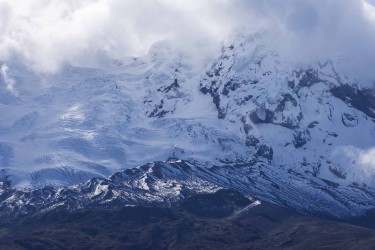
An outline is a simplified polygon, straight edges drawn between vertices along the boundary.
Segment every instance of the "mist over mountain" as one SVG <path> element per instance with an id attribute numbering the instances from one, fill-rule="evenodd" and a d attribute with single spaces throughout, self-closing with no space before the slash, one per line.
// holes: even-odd
<path id="1" fill-rule="evenodd" d="M 147 1 L 90 0 L 78 1 L 29 1 L 20 5 L 12 1 L 2 0 L 0 4 L 1 21 L 0 26 L 0 57 L 2 61 L 16 59 L 40 72 L 56 72 L 64 65 L 68 64 L 72 65 L 101 67 L 108 63 L 106 58 L 115 59 L 144 55 L 155 42 L 168 40 L 173 48 L 194 55 L 197 60 L 213 55 L 220 50 L 223 42 L 234 39 L 237 34 L 250 34 L 256 32 L 267 32 L 266 42 L 286 58 L 301 63 L 331 60 L 339 62 L 343 71 L 353 74 L 356 78 L 372 84 L 374 76 L 371 69 L 373 63 L 375 35 L 375 12 L 373 2 L 366 0 L 330 1 L 320 0 L 316 1 L 306 0 L 268 1 L 260 0 L 244 1 L 240 0 L 174 1 L 167 0 Z"/>
<path id="2" fill-rule="evenodd" d="M 113 211 L 143 230 L 153 231 L 152 227 L 144 227 L 137 211 L 153 218 L 159 214 L 161 218 L 143 222 L 169 230 L 187 227 L 186 220 L 205 224 L 208 216 L 217 215 L 208 227 L 197 227 L 207 235 L 215 235 L 216 226 L 225 226 L 229 232 L 247 232 L 255 222 L 249 246 L 286 247 L 305 246 L 312 238 L 303 239 L 295 230 L 287 231 L 286 227 L 301 223 L 304 230 L 311 225 L 344 228 L 352 232 L 354 226 L 322 222 L 331 219 L 358 224 L 368 228 L 360 230 L 372 234 L 373 225 L 362 221 L 372 220 L 375 206 L 375 75 L 372 68 L 375 62 L 375 4 L 369 0 L 268 0 L 208 0 L 204 1 L 140 0 L 29 1 L 21 4 L 12 1 L 0 0 L 0 219 L 7 219 L 0 226 L 7 237 L 20 229 L 9 225 L 43 221 L 54 232 L 56 225 L 50 224 L 49 216 L 59 215 L 63 226 L 77 214 L 85 214 L 86 220 L 74 221 L 77 232 L 92 233 L 108 239 L 110 230 L 93 230 L 91 215 L 102 219 Z M 137 238 L 139 247 L 155 240 L 154 234 L 129 238 L 117 233 L 107 242 L 130 247 Z M 26 248 L 40 245 L 30 234 L 33 240 L 22 237 L 12 237 L 11 244 Z M 355 233 L 355 238 L 367 247 L 374 238 Z M 173 241 L 163 238 L 158 243 L 176 247 L 180 235 Z M 61 246 L 53 240 L 40 239 L 41 246 Z M 282 231 L 279 238 L 268 229 L 271 224 Z M 118 225 L 111 219 L 109 227 L 130 229 L 129 225 Z M 283 216 L 268 220 L 273 211 L 282 211 Z M 329 234 L 320 244 L 328 244 L 337 234 Z M 250 223 L 240 227 L 239 218 L 248 218 Z M 224 243 L 229 240 L 221 234 L 216 234 Z M 183 217 L 183 221 L 173 219 L 177 213 Z M 235 244 L 244 244 L 239 237 Z M 215 246 L 207 240 L 208 248 Z M 320 237 L 316 230 L 310 231 Z"/>

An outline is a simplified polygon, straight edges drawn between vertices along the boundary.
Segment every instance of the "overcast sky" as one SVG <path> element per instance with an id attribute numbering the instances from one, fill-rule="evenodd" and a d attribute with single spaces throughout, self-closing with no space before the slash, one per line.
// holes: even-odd
<path id="1" fill-rule="evenodd" d="M 7 61 L 15 57 L 21 58 L 36 70 L 54 73 L 64 63 L 86 66 L 89 62 L 99 63 L 103 57 L 120 58 L 127 56 L 139 56 L 146 53 L 152 44 L 161 40 L 168 40 L 176 49 L 197 51 L 201 53 L 212 53 L 219 49 L 222 42 L 232 39 L 238 33 L 250 33 L 258 31 L 267 31 L 267 40 L 285 59 L 302 62 L 331 59 L 344 61 L 346 66 L 353 74 L 370 79 L 375 79 L 375 15 L 374 0 L 63 0 L 26 0 L 22 1 L 8 0 L 0 0 L 0 61 Z"/>

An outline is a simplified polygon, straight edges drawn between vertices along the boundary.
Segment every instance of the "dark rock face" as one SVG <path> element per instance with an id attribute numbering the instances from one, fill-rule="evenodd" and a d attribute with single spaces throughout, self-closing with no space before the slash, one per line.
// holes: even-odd
<path id="1" fill-rule="evenodd" d="M 312 122 L 308 125 L 309 130 L 310 129 L 314 128 L 320 123 L 318 121 L 314 121 Z"/>
<path id="2" fill-rule="evenodd" d="M 316 83 L 320 82 L 323 80 L 319 79 L 318 73 L 316 70 L 310 69 L 309 70 L 297 72 L 297 77 L 298 77 L 302 76 L 298 84 L 301 87 L 309 87 Z"/>
<path id="3" fill-rule="evenodd" d="M 329 169 L 331 172 L 339 178 L 342 179 L 346 179 L 346 173 L 334 166 L 330 166 Z"/>
<path id="4" fill-rule="evenodd" d="M 272 162 L 273 156 L 273 151 L 272 147 L 269 146 L 264 144 L 262 144 L 257 147 L 257 149 L 256 156 L 261 158 L 265 158 L 268 162 Z"/>
<path id="5" fill-rule="evenodd" d="M 311 138 L 310 133 L 308 130 L 299 130 L 301 131 L 296 131 L 294 134 L 294 138 L 293 143 L 295 147 L 295 148 L 299 148 L 304 146 Z"/>
<path id="6" fill-rule="evenodd" d="M 267 109 L 263 106 L 260 106 L 257 110 L 251 113 L 250 116 L 251 121 L 255 124 L 264 123 L 272 123 L 274 114 L 273 112 Z"/>
<path id="7" fill-rule="evenodd" d="M 181 86 L 178 84 L 178 80 L 176 79 L 174 79 L 173 83 L 171 85 L 164 87 L 159 88 L 158 90 L 159 92 L 168 93 L 171 91 L 173 91 L 178 92 L 178 88 Z"/>
<path id="8" fill-rule="evenodd" d="M 226 115 L 226 114 L 225 110 L 221 107 L 220 102 L 220 96 L 217 92 L 217 90 L 213 90 L 212 86 L 209 88 L 201 86 L 200 91 L 204 94 L 210 94 L 216 107 L 218 111 L 218 118 L 220 119 L 224 119 Z"/>
<path id="9" fill-rule="evenodd" d="M 240 83 L 234 82 L 233 80 L 229 80 L 224 86 L 222 93 L 223 95 L 227 96 L 230 92 L 231 91 L 233 92 L 234 91 L 238 88 L 240 87 Z"/>
<path id="10" fill-rule="evenodd" d="M 247 136 L 246 140 L 245 144 L 246 142 L 246 146 L 250 147 L 254 147 L 258 145 L 260 142 L 260 140 L 254 136 L 252 135 L 248 135 L 250 136 Z"/>
<path id="11" fill-rule="evenodd" d="M 163 110 L 164 106 L 164 100 L 161 100 L 160 104 L 156 105 L 155 106 L 151 113 L 147 115 L 149 116 L 147 117 L 154 117 L 161 118 L 165 116 L 169 111 Z"/>
<path id="12" fill-rule="evenodd" d="M 371 118 L 375 119 L 375 91 L 370 89 L 359 89 L 356 87 L 348 85 L 341 85 L 331 89 L 331 93 L 336 97 L 355 108 L 361 111 Z"/>
<path id="13" fill-rule="evenodd" d="M 354 127 L 358 125 L 358 120 L 357 116 L 351 114 L 345 113 L 343 113 L 342 116 L 342 121 L 345 126 L 350 127 Z"/>

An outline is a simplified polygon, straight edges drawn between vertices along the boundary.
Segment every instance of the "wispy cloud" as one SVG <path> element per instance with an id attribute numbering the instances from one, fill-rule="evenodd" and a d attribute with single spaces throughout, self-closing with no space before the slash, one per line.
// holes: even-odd
<path id="1" fill-rule="evenodd" d="M 348 181 L 357 181 L 357 182 L 370 180 L 375 182 L 375 147 L 365 149 L 361 149 L 353 146 L 342 146 L 333 151 L 332 158 L 334 164 L 348 174 Z"/>
<path id="2" fill-rule="evenodd" d="M 14 95 L 17 95 L 17 93 L 15 89 L 15 83 L 16 83 L 14 79 L 13 78 L 9 76 L 9 67 L 5 64 L 4 64 L 1 66 L 0 73 L 1 76 L 6 89 Z"/>

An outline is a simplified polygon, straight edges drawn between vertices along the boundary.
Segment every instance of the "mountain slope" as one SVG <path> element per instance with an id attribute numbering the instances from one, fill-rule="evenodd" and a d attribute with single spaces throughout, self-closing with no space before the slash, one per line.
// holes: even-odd
<path id="1" fill-rule="evenodd" d="M 372 249 L 375 239 L 374 229 L 357 226 L 327 219 L 323 220 L 312 216 L 304 216 L 293 211 L 263 202 L 255 206 L 247 205 L 252 202 L 237 192 L 229 190 L 222 190 L 211 194 L 193 196 L 179 206 L 174 206 L 167 208 L 144 207 L 134 206 L 108 210 L 95 208 L 91 208 L 69 213 L 62 210 L 54 210 L 39 216 L 19 220 L 9 219 L 2 219 L 0 225 L 0 249 L 59 249 L 80 248 L 145 249 L 197 249 L 213 249 L 217 248 L 226 249 L 319 249 L 324 248 L 343 249 Z"/>
<path id="2" fill-rule="evenodd" d="M 250 198 L 254 203 L 258 199 L 294 209 L 303 213 L 339 217 L 360 216 L 373 210 L 375 203 L 375 190 L 371 188 L 362 188 L 354 186 L 342 186 L 317 177 L 307 177 L 295 172 L 286 172 L 276 166 L 261 163 L 252 165 L 241 164 L 227 165 L 221 167 L 215 166 L 208 168 L 200 167 L 184 161 L 170 161 L 168 162 L 156 162 L 119 172 L 107 178 L 96 178 L 78 185 L 61 188 L 45 187 L 38 189 L 15 189 L 10 187 L 9 183 L 3 181 L 0 191 L 0 210 L 3 215 L 33 215 L 42 214 L 48 211 L 58 209 L 73 211 L 89 207 L 110 208 L 138 205 L 145 206 L 166 207 L 181 203 L 193 195 L 204 193 L 212 193 L 222 188 L 238 190 L 244 194 L 251 195 L 257 198 Z"/>
<path id="3" fill-rule="evenodd" d="M 189 193 L 211 192 L 220 188 L 233 188 L 256 198 L 294 208 L 302 212 L 328 214 L 338 216 L 360 215 L 374 208 L 374 194 L 375 169 L 369 157 L 375 140 L 375 99 L 373 90 L 361 87 L 337 71 L 332 62 L 298 65 L 285 61 L 274 51 L 269 50 L 259 35 L 252 35 L 223 47 L 222 54 L 202 68 L 187 55 L 174 52 L 165 44 L 156 44 L 145 57 L 127 59 L 103 70 L 68 67 L 58 74 L 46 77 L 37 75 L 16 64 L 9 64 L 9 74 L 16 82 L 17 95 L 1 90 L 0 154 L 1 178 L 13 187 L 4 189 L 1 198 L 4 211 L 34 212 L 67 203 L 71 209 L 117 202 L 121 204 L 172 204 L 187 198 Z M 156 161 L 165 161 L 123 172 L 104 178 L 123 169 Z M 25 190 L 25 186 L 38 189 Z M 180 164 L 172 159 L 181 159 Z"/>

